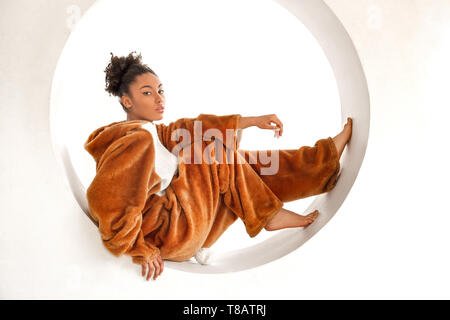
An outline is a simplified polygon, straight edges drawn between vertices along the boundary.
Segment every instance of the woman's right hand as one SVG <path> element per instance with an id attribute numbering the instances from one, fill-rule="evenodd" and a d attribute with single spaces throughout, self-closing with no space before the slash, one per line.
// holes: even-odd
<path id="1" fill-rule="evenodd" d="M 153 280 L 157 280 L 155 279 L 163 272 L 164 268 L 164 263 L 160 255 L 158 255 L 158 256 L 146 264 L 142 264 L 142 276 L 145 277 L 147 272 L 147 266 L 148 268 L 148 272 L 146 280 L 148 281 L 151 277 L 151 276 L 154 272 L 154 275 Z"/>
<path id="2" fill-rule="evenodd" d="M 275 114 L 268 114 L 270 115 L 266 115 L 255 117 L 254 124 L 256 126 L 262 129 L 267 129 L 279 131 L 278 136 L 282 136 L 283 132 L 283 124 Z M 270 124 L 275 123 L 275 126 L 274 126 Z M 277 137 L 277 132 L 276 134 L 275 132 L 275 137 Z"/>

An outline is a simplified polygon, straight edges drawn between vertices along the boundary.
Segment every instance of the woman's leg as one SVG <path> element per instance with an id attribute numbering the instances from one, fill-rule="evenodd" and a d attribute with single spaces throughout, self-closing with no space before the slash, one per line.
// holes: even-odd
<path id="1" fill-rule="evenodd" d="M 280 229 L 296 227 L 304 227 L 312 223 L 317 217 L 319 212 L 317 210 L 305 216 L 296 213 L 287 209 L 281 208 L 279 212 L 273 216 L 271 220 L 268 221 L 264 228 L 268 231 L 280 230 Z M 351 137 L 352 131 L 352 119 L 348 118 L 346 124 L 343 129 L 338 135 L 333 138 L 333 142 L 334 142 L 338 152 L 339 160 L 345 147 Z"/>
<path id="2" fill-rule="evenodd" d="M 263 181 L 275 194 L 283 203 L 321 194 L 330 191 L 336 184 L 338 175 L 340 171 L 340 164 L 339 160 L 344 148 L 351 136 L 351 119 L 349 119 L 343 130 L 333 138 L 330 137 L 318 140 L 313 146 L 303 146 L 297 149 L 271 150 L 261 150 L 251 151 L 239 149 L 239 152 Z"/>
<path id="3" fill-rule="evenodd" d="M 292 150 L 281 150 L 280 163 L 280 170 L 273 176 L 274 180 L 264 178 L 269 175 L 260 175 L 261 162 L 253 162 L 237 165 L 237 155 L 234 154 L 234 164 L 222 165 L 218 167 L 219 184 L 224 193 L 224 202 L 219 207 L 216 214 L 216 220 L 203 247 L 210 247 L 231 224 L 239 217 L 245 224 L 248 234 L 252 237 L 258 234 L 262 228 L 269 231 L 295 227 L 305 227 L 314 221 L 318 215 L 318 210 L 304 216 L 283 208 L 282 203 L 296 198 L 326 191 L 333 187 L 339 168 L 339 159 L 342 152 L 351 135 L 351 120 L 336 137 L 319 140 L 314 147 L 304 147 Z M 276 183 L 283 185 L 285 189 L 276 187 Z"/>

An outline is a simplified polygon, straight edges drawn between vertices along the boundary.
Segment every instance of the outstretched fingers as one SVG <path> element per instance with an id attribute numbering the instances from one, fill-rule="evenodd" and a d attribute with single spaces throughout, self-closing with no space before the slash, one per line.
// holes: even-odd
<path id="1" fill-rule="evenodd" d="M 153 274 L 153 280 L 157 280 L 155 279 L 163 272 L 164 268 L 164 263 L 160 255 L 158 257 L 154 259 L 148 263 L 144 264 L 142 264 L 142 276 L 147 278 L 146 279 L 147 281 L 150 280 L 150 279 Z M 148 274 L 147 271 L 147 267 L 148 269 Z"/>
<path id="2" fill-rule="evenodd" d="M 162 256 L 158 256 L 158 260 L 160 264 L 161 269 L 160 270 L 160 275 L 164 270 L 164 263 L 161 257 Z"/>
<path id="3" fill-rule="evenodd" d="M 159 262 L 158 260 L 157 262 L 157 258 L 155 262 L 154 260 L 153 263 L 155 270 L 153 280 L 157 280 L 155 279 L 160 275 L 161 269 Z"/>

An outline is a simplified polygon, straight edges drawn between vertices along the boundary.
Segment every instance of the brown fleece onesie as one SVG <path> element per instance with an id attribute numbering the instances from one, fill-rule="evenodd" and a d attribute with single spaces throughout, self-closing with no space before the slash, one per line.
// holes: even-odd
<path id="1" fill-rule="evenodd" d="M 239 149 L 236 134 L 239 127 L 240 114 L 217 116 L 209 114 L 201 114 L 196 118 L 182 118 L 168 124 L 156 124 L 158 137 L 153 137 L 151 133 L 142 127 L 148 121 L 140 120 L 114 122 L 98 129 L 91 133 L 85 144 L 85 148 L 96 160 L 96 175 L 87 190 L 87 198 L 91 217 L 98 223 L 101 238 L 105 247 L 116 256 L 124 254 L 131 256 L 134 263 L 139 264 L 148 262 L 159 254 L 163 259 L 175 261 L 189 260 L 199 249 L 211 247 L 231 224 L 240 217 L 250 237 L 254 237 L 262 230 L 269 219 L 279 211 L 283 203 L 327 192 L 335 186 L 340 167 L 337 150 L 331 137 L 317 141 L 313 147 L 306 146 L 290 150 L 265 150 L 270 159 L 273 152 L 277 152 L 278 169 L 271 174 L 261 174 L 261 170 L 270 166 L 259 158 L 257 152 Z M 156 194 L 161 188 L 161 179 L 155 171 L 155 148 L 153 139 L 157 139 L 179 159 L 177 172 L 163 195 Z M 195 163 L 194 158 L 202 154 L 211 143 L 215 145 L 211 155 L 217 159 L 213 162 Z M 205 131 L 214 128 L 220 131 L 222 138 L 202 139 Z M 201 137 L 194 134 L 194 121 L 201 121 Z M 183 129 L 190 134 L 191 140 L 179 135 L 177 129 Z M 232 144 L 228 144 L 226 129 L 233 129 Z M 190 161 L 179 161 L 189 156 Z"/>

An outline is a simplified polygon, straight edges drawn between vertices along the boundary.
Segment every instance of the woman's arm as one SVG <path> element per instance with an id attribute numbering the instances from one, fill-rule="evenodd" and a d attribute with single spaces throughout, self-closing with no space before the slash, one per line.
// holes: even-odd
<path id="1" fill-rule="evenodd" d="M 239 122 L 238 129 L 244 129 L 256 125 L 256 118 L 258 117 L 241 117 Z"/>
<path id="2" fill-rule="evenodd" d="M 86 192 L 90 214 L 99 225 L 99 230 L 103 244 L 116 257 L 126 254 L 132 257 L 132 263 L 149 266 L 150 271 L 156 270 L 155 276 L 162 272 L 159 248 L 146 241 L 141 227 L 143 219 L 142 211 L 145 205 L 146 200 L 149 195 L 158 191 L 161 178 L 155 173 L 153 137 L 145 129 L 129 131 L 122 137 L 113 142 L 103 154 L 97 166 L 97 173 Z"/>
<path id="3" fill-rule="evenodd" d="M 268 115 L 249 117 L 241 117 L 238 126 L 239 129 L 244 129 L 252 126 L 256 126 L 262 129 L 280 130 L 279 131 L 279 136 L 281 136 L 283 132 L 283 125 L 282 123 L 275 114 L 272 114 Z M 271 125 L 271 123 L 275 123 L 276 125 L 275 126 Z"/>

